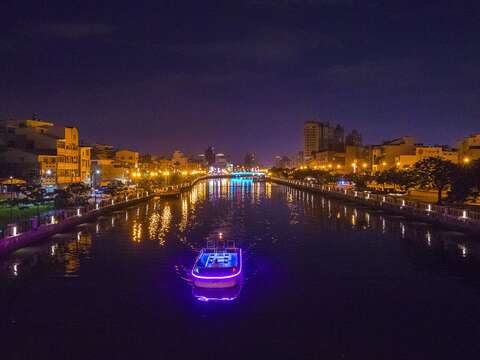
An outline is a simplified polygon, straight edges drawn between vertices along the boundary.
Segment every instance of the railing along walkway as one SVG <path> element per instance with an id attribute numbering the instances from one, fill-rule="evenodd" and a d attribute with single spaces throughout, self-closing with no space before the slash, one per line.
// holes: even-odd
<path id="1" fill-rule="evenodd" d="M 403 214 L 407 216 L 416 217 L 421 219 L 446 225 L 454 226 L 461 229 L 480 233 L 480 212 L 469 209 L 461 209 L 409 200 L 387 195 L 377 194 L 373 194 L 368 191 L 359 191 L 351 189 L 342 189 L 333 185 L 322 185 L 300 180 L 295 180 L 270 177 L 271 181 L 301 189 L 314 191 L 344 199 L 360 202 L 368 205 Z"/>

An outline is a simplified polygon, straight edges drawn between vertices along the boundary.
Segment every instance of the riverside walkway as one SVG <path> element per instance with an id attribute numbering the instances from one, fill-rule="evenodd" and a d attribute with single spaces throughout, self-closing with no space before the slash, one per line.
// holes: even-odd
<path id="1" fill-rule="evenodd" d="M 49 237 L 55 234 L 64 232 L 71 228 L 107 213 L 125 208 L 148 200 L 154 197 L 166 197 L 177 196 L 182 192 L 187 190 L 206 177 L 200 177 L 191 181 L 173 185 L 157 188 L 152 192 L 144 191 L 140 191 L 127 195 L 116 195 L 109 199 L 92 204 L 56 211 L 54 215 L 32 217 L 29 221 L 25 222 L 8 224 L 7 228 L 1 232 L 0 241 L 0 256 L 23 247 L 30 245 Z"/>
<path id="2" fill-rule="evenodd" d="M 320 185 L 300 180 L 285 179 L 273 177 L 267 179 L 272 182 L 307 191 L 318 193 L 343 200 L 351 201 L 408 217 L 417 219 L 434 224 L 472 233 L 480 234 L 480 212 L 468 209 L 455 208 L 451 207 L 403 199 L 398 197 L 379 194 L 373 194 L 368 191 L 360 191 L 349 189 L 341 189 L 333 185 Z"/>

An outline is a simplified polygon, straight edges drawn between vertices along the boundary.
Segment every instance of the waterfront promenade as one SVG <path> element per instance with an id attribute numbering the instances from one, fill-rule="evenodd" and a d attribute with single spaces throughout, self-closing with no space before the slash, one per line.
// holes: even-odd
<path id="1" fill-rule="evenodd" d="M 75 226 L 89 221 L 101 215 L 117 210 L 126 208 L 148 200 L 154 197 L 177 196 L 182 192 L 190 188 L 205 177 L 199 177 L 191 181 L 169 186 L 158 188 L 151 192 L 145 191 L 138 191 L 133 194 L 125 195 L 117 195 L 107 200 L 103 200 L 94 204 L 56 211 L 55 215 L 32 217 L 29 222 L 19 224 L 13 223 L 8 225 L 0 239 L 0 256 L 10 252 L 37 242 L 49 237 L 55 234 L 64 232 Z"/>
<path id="2" fill-rule="evenodd" d="M 307 191 L 319 193 L 339 199 L 351 201 L 397 214 L 457 230 L 480 234 L 480 212 L 471 210 L 467 208 L 463 209 L 427 203 L 404 199 L 398 197 L 379 194 L 373 194 L 368 191 L 359 191 L 351 189 L 341 189 L 333 185 L 318 185 L 307 181 L 286 179 L 270 177 L 269 181 Z"/>

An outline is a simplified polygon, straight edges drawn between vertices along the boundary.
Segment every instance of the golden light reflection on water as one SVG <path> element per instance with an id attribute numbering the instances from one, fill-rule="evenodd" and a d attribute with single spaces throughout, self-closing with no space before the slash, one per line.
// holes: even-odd
<path id="1" fill-rule="evenodd" d="M 271 199 L 272 197 L 272 184 L 270 182 L 266 182 L 265 185 L 265 195 L 266 199 Z"/>
<path id="2" fill-rule="evenodd" d="M 149 239 L 152 240 L 156 240 L 160 222 L 160 216 L 158 212 L 154 212 L 150 217 L 148 223 Z"/>
<path id="3" fill-rule="evenodd" d="M 65 276 L 74 276 L 78 271 L 80 267 L 80 259 L 81 257 L 89 254 L 92 244 L 92 237 L 90 233 L 84 232 L 78 232 L 76 236 L 76 241 L 72 241 L 66 244 L 65 250 L 63 256 L 65 271 L 64 269 Z"/>
<path id="4" fill-rule="evenodd" d="M 180 222 L 178 226 L 179 230 L 183 233 L 186 229 L 188 222 L 188 202 L 187 198 L 182 198 L 181 203 L 181 218 Z"/>
<path id="5" fill-rule="evenodd" d="M 166 242 L 166 236 L 170 227 L 171 222 L 172 218 L 172 214 L 170 205 L 167 202 L 164 207 L 162 212 L 161 219 L 161 226 L 158 235 L 159 245 L 164 246 Z"/>
<path id="6" fill-rule="evenodd" d="M 142 226 L 143 226 L 142 222 L 141 222 L 136 219 L 133 222 L 131 231 L 132 237 L 132 241 L 137 243 L 141 242 L 142 238 Z"/>

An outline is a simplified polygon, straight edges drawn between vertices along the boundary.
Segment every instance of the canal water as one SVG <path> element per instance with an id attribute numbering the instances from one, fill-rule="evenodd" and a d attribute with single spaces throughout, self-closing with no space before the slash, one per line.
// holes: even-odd
<path id="1" fill-rule="evenodd" d="M 0 310 L 2 359 L 232 359 L 446 359 L 479 357 L 480 344 L 480 242 L 464 234 L 434 227 L 370 209 L 273 184 L 241 180 L 218 179 L 201 182 L 179 199 L 157 200 L 114 213 L 78 227 L 70 233 L 57 235 L 37 246 L 22 249 L 0 260 Z M 195 291 L 188 279 L 188 272 L 199 249 L 221 232 L 226 239 L 233 239 L 244 251 L 244 280 L 241 287 L 211 300 Z"/>

